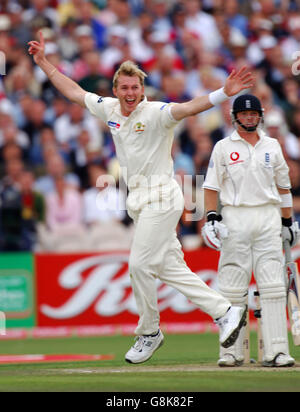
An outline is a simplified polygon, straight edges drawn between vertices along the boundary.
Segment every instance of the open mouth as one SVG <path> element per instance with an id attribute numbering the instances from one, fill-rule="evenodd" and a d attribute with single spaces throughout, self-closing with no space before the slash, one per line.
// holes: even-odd
<path id="1" fill-rule="evenodd" d="M 134 105 L 135 101 L 135 99 L 126 99 L 125 101 L 127 102 L 125 103 L 131 106 Z"/>

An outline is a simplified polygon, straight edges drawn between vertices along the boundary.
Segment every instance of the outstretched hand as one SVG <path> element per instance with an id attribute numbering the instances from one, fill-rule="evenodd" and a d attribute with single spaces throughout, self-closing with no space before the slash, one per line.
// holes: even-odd
<path id="1" fill-rule="evenodd" d="M 36 41 L 32 41 L 28 42 L 29 47 L 28 51 L 30 55 L 33 55 L 34 60 L 37 65 L 45 56 L 44 52 L 45 50 L 45 44 L 43 36 L 42 31 L 39 31 L 40 41 L 41 42 Z"/>
<path id="2" fill-rule="evenodd" d="M 236 70 L 232 70 L 232 71 L 226 80 L 224 88 L 224 92 L 229 96 L 233 96 L 239 93 L 240 91 L 253 87 L 254 79 L 251 72 L 248 71 L 246 66 L 243 66 L 242 68 L 237 71 Z"/>

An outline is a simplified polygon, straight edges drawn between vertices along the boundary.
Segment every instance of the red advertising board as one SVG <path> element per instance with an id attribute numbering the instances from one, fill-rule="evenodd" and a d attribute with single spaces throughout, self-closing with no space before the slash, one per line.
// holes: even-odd
<path id="1" fill-rule="evenodd" d="M 129 252 L 110 252 L 106 253 L 66 255 L 62 254 L 36 254 L 37 305 L 37 326 L 76 326 L 85 325 L 136 324 L 138 319 L 134 297 L 131 289 L 128 268 Z M 210 317 L 199 310 L 180 293 L 174 289 L 158 281 L 158 299 L 161 315 L 161 322 L 171 323 L 212 321 Z M 211 287 L 216 288 L 216 273 L 218 261 L 218 253 L 210 249 L 204 248 L 200 250 L 185 253 L 185 258 L 188 266 L 204 280 Z"/>
<path id="2" fill-rule="evenodd" d="M 135 301 L 130 284 L 128 269 L 129 252 L 115 252 L 87 254 L 39 254 L 35 255 L 36 263 L 37 327 L 61 327 L 96 326 L 107 327 L 119 325 L 136 325 L 138 320 Z M 157 280 L 158 292 L 158 299 L 161 317 L 161 324 L 173 325 L 175 331 L 175 324 L 203 324 L 212 321 L 210 317 L 198 309 L 179 292 Z M 185 259 L 191 270 L 199 275 L 210 287 L 217 289 L 217 270 L 219 253 L 211 249 L 203 248 L 185 253 Z M 253 279 L 249 289 L 249 309 L 255 309 L 255 299 L 253 293 L 256 288 Z M 293 250 L 293 258 L 297 260 L 300 256 L 300 248 Z M 250 316 L 253 320 L 253 312 Z"/>

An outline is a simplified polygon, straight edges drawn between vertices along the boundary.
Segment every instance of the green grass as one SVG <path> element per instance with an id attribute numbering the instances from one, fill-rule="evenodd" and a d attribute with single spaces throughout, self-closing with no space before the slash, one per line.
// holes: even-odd
<path id="1" fill-rule="evenodd" d="M 116 357 L 112 360 L 85 362 L 73 362 L 38 364 L 0 365 L 0 391 L 5 392 L 45 391 L 56 392 L 82 392 L 86 391 L 109 392 L 163 392 L 256 391 L 272 392 L 289 391 L 300 392 L 300 347 L 296 348 L 291 344 L 291 353 L 295 358 L 298 364 L 297 368 L 277 369 L 263 369 L 256 365 L 249 368 L 217 368 L 218 349 L 217 334 L 208 334 L 196 335 L 167 335 L 163 347 L 157 351 L 151 360 L 141 365 L 130 365 L 124 362 L 124 355 L 133 341 L 132 337 L 123 336 L 56 339 L 32 339 L 0 342 L 0 353 L 5 354 L 70 354 L 74 353 L 95 354 L 112 354 Z M 255 333 L 251 333 L 252 350 L 252 356 L 256 357 Z"/>

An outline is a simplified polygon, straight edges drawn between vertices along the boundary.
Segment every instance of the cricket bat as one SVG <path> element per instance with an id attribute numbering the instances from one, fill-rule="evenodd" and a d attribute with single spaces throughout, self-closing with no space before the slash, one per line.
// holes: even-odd
<path id="1" fill-rule="evenodd" d="M 254 311 L 254 315 L 257 320 L 257 342 L 258 358 L 258 362 L 262 362 L 263 358 L 263 346 L 264 348 L 263 342 L 261 326 L 261 314 L 260 299 L 260 295 L 258 291 L 255 291 L 254 293 L 256 304 L 256 310 Z"/>
<path id="2" fill-rule="evenodd" d="M 244 361 L 245 364 L 249 364 L 250 362 L 250 335 L 249 316 L 249 310 L 247 310 L 246 326 L 244 326 L 245 330 L 245 332 L 243 342 Z"/>
<path id="3" fill-rule="evenodd" d="M 295 346 L 300 346 L 300 302 L 299 298 L 300 290 L 300 285 L 298 269 L 296 262 L 292 261 L 291 254 L 291 250 L 290 246 L 289 241 L 284 241 L 285 261 L 285 269 L 288 280 L 287 301 L 288 310 L 291 329 L 293 340 Z"/>

